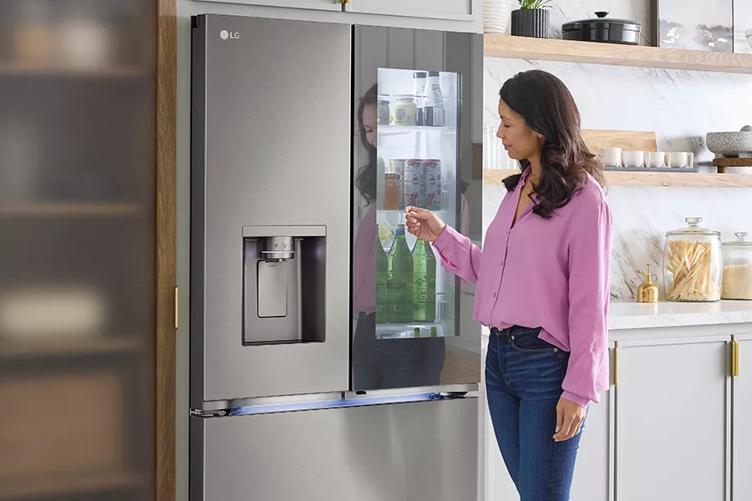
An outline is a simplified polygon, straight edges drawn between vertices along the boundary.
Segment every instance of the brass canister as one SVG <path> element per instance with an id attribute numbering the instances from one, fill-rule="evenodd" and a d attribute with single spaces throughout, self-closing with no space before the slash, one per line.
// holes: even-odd
<path id="1" fill-rule="evenodd" d="M 638 303 L 654 303 L 658 302 L 658 296 L 659 294 L 657 285 L 653 281 L 653 276 L 657 281 L 657 276 L 650 273 L 650 266 L 648 263 L 647 268 L 647 272 L 643 274 L 645 278 L 642 284 L 637 288 L 636 299 Z"/>

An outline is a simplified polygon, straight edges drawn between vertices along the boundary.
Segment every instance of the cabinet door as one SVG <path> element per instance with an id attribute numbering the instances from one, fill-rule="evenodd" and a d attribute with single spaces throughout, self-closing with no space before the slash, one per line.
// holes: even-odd
<path id="1" fill-rule="evenodd" d="M 347 12 L 374 14 L 405 16 L 414 17 L 473 21 L 480 15 L 480 0 L 412 0 L 408 1 L 402 0 L 352 0 L 346 7 Z"/>
<path id="2" fill-rule="evenodd" d="M 0 398 L 6 403 L 0 428 L 0 499 L 105 499 L 109 501 L 154 500 L 158 482 L 175 484 L 169 468 L 155 474 L 155 467 L 169 463 L 175 447 L 168 424 L 176 405 L 164 406 L 166 394 L 154 389 L 174 389 L 174 367 L 157 378 L 155 359 L 167 366 L 169 355 L 156 349 L 174 342 L 174 332 L 156 338 L 154 323 L 165 316 L 154 298 L 164 299 L 160 270 L 170 267 L 165 259 L 174 246 L 156 221 L 171 212 L 169 182 L 158 191 L 156 179 L 168 179 L 166 148 L 157 170 L 155 104 L 156 95 L 157 11 L 168 18 L 168 6 L 149 0 L 115 0 L 104 2 L 34 2 L 16 0 L 3 2 L 0 30 L 5 37 L 0 62 L 0 247 Z M 160 130 L 175 137 L 166 120 Z M 167 298 L 173 298 L 174 279 Z"/>
<path id="3" fill-rule="evenodd" d="M 616 498 L 620 501 L 660 501 L 668 499 L 680 499 L 684 501 L 718 501 L 726 499 L 727 421 L 730 417 L 727 407 L 731 384 L 728 376 L 728 337 L 716 336 L 675 340 L 619 342 L 617 349 L 618 367 L 616 429 Z"/>
<path id="4" fill-rule="evenodd" d="M 612 488 L 612 475 L 613 461 L 612 457 L 615 403 L 613 385 L 606 391 L 601 394 L 601 401 L 597 404 L 590 403 L 577 456 L 570 498 L 580 501 L 605 501 L 613 499 Z M 613 348 L 609 348 L 611 353 L 613 358 Z"/>
<path id="5" fill-rule="evenodd" d="M 733 457 L 732 461 L 733 475 L 733 499 L 738 500 L 744 499 L 752 493 L 752 478 L 749 474 L 752 470 L 752 335 L 748 334 L 743 336 L 735 336 L 740 351 L 739 362 L 739 374 L 732 379 L 733 395 L 733 420 L 732 429 Z"/>
<path id="6" fill-rule="evenodd" d="M 291 8 L 308 9 L 334 11 L 342 11 L 342 6 L 340 0 L 200 0 L 209 2 L 234 3 L 263 6 L 269 6 L 285 8 Z"/>

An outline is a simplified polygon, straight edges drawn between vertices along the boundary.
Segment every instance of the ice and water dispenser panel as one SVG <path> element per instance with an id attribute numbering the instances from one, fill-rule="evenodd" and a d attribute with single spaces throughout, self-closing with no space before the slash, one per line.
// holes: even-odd
<path id="1" fill-rule="evenodd" d="M 325 276 L 326 256 L 325 252 L 326 226 L 244 226 L 243 231 L 243 304 L 243 343 L 249 345 L 318 342 L 325 342 Z"/>

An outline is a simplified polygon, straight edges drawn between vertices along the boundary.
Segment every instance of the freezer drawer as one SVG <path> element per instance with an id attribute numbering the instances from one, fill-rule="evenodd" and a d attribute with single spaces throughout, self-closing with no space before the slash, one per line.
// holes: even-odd
<path id="1" fill-rule="evenodd" d="M 477 398 L 461 399 L 232 417 L 210 418 L 191 417 L 191 501 L 244 501 L 251 499 L 270 501 L 324 501 L 341 500 L 364 501 L 452 501 L 476 499 L 477 457 Z"/>

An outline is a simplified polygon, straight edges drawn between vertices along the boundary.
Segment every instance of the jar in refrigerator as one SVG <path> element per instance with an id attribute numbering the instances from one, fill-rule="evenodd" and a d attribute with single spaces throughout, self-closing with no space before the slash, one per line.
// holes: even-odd
<path id="1" fill-rule="evenodd" d="M 747 238 L 749 233 L 743 232 L 737 232 L 735 241 L 727 242 L 723 243 L 723 266 L 722 289 L 722 299 L 752 300 L 752 242 Z"/>
<path id="2" fill-rule="evenodd" d="M 664 281 L 666 299 L 670 301 L 717 301 L 721 299 L 721 280 L 722 260 L 720 232 L 698 227 L 702 219 L 698 217 L 689 217 L 684 220 L 688 223 L 688 227 L 673 231 L 667 233 L 664 254 Z"/>
<path id="3" fill-rule="evenodd" d="M 404 168 L 405 160 L 395 159 L 391 159 L 386 169 L 384 177 L 384 183 L 383 210 L 401 210 L 404 206 L 402 205 L 403 197 L 403 190 Z"/>
<path id="4" fill-rule="evenodd" d="M 435 71 L 428 72 L 427 84 L 425 112 L 424 124 L 428 126 L 441 127 L 445 126 L 445 111 L 443 103 L 443 95 L 441 89 L 439 72 Z"/>
<path id="5" fill-rule="evenodd" d="M 441 160 L 433 159 L 422 160 L 422 180 L 423 178 L 422 192 L 424 208 L 430 210 L 437 210 L 441 208 Z"/>
<path id="6" fill-rule="evenodd" d="M 415 100 L 416 110 L 416 116 L 415 125 L 420 126 L 425 125 L 424 115 L 425 107 L 426 79 L 426 72 L 413 72 L 413 95 Z"/>
<path id="7" fill-rule="evenodd" d="M 377 115 L 377 124 L 382 125 L 388 125 L 390 117 L 390 105 L 388 100 L 379 100 L 378 104 Z"/>
<path id="8" fill-rule="evenodd" d="M 398 96 L 396 100 L 391 105 L 391 122 L 393 125 L 406 126 L 415 126 L 416 122 L 416 114 L 417 110 L 413 96 Z"/>

